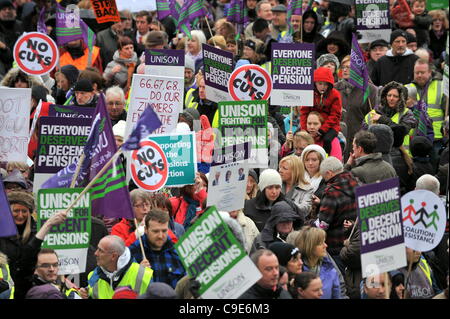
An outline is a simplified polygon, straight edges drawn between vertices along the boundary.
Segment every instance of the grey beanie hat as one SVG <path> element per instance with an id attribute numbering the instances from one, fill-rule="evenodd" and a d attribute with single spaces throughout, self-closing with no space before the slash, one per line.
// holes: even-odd
<path id="1" fill-rule="evenodd" d="M 324 54 L 319 57 L 316 62 L 317 64 L 317 68 L 321 67 L 325 64 L 329 62 L 333 62 L 336 66 L 336 71 L 334 72 L 337 72 L 338 67 L 339 69 L 340 64 L 338 59 L 334 54 L 328 53 L 329 54 Z"/>
<path id="2" fill-rule="evenodd" d="M 195 73 L 195 64 L 194 60 L 190 57 L 189 56 L 185 56 L 185 68 L 190 69 Z"/>

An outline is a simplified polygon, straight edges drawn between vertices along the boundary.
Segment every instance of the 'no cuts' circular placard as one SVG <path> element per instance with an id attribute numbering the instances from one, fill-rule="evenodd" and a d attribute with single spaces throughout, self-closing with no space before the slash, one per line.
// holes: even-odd
<path id="1" fill-rule="evenodd" d="M 158 190 L 166 184 L 168 177 L 169 168 L 167 158 L 160 145 L 152 141 L 143 141 L 141 144 L 141 148 L 133 151 L 131 155 L 132 159 L 131 164 L 131 173 L 133 181 L 142 189 L 153 192 Z"/>
<path id="2" fill-rule="evenodd" d="M 14 60 L 22 71 L 31 75 L 41 75 L 49 73 L 56 65 L 59 58 L 59 52 L 56 43 L 48 36 L 44 34 L 36 32 L 29 33 L 26 33 L 17 40 L 14 47 Z"/>
<path id="3" fill-rule="evenodd" d="M 267 100 L 270 96 L 272 89 L 272 81 L 268 72 L 263 68 L 257 65 L 251 64 L 244 65 L 235 69 L 231 75 L 228 82 L 228 89 L 231 96 L 235 101 L 262 100 Z"/>
<path id="4" fill-rule="evenodd" d="M 405 245 L 409 248 L 422 252 L 426 252 L 435 248 L 439 243 L 444 235 L 446 220 L 446 214 L 444 205 L 442 201 L 438 196 L 431 192 L 426 190 L 414 190 L 401 197 L 401 204 L 403 220 L 403 224 L 405 239 Z"/>

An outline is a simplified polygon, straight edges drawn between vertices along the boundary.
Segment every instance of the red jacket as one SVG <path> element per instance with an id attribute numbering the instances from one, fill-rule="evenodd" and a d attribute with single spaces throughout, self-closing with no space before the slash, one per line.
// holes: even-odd
<path id="1" fill-rule="evenodd" d="M 127 247 L 134 243 L 137 239 L 134 231 L 133 230 L 130 234 L 131 223 L 130 221 L 126 219 L 122 219 L 120 222 L 113 226 L 111 231 L 111 235 L 115 235 L 123 239 Z M 178 240 L 175 234 L 169 229 L 168 230 L 168 235 L 171 240 L 173 243 L 177 243 Z"/>
<path id="2" fill-rule="evenodd" d="M 314 91 L 314 106 L 312 107 L 302 106 L 300 110 L 300 122 L 302 130 L 306 130 L 307 117 L 310 112 L 316 111 L 322 115 L 324 119 L 324 122 L 320 129 L 323 133 L 327 133 L 331 127 L 337 132 L 341 131 L 340 124 L 342 113 L 342 99 L 339 91 L 333 88 L 330 90 L 326 91 L 322 97 L 316 89 Z M 327 68 L 321 67 L 314 71 L 314 82 L 321 81 L 330 83 L 332 87 L 334 84 L 334 79 L 331 70 Z"/>
<path id="3" fill-rule="evenodd" d="M 184 226 L 184 222 L 186 218 L 187 209 L 189 205 L 183 198 L 184 197 L 172 197 L 170 199 L 172 206 L 173 212 L 172 212 L 174 219 L 174 221 Z M 197 208 L 197 216 L 201 214 L 202 213 L 201 206 L 203 202 L 207 197 L 207 193 L 205 189 L 202 189 L 202 190 L 195 194 L 193 198 L 195 200 L 199 202 L 199 206 Z"/>
<path id="4" fill-rule="evenodd" d="M 29 142 L 28 147 L 28 155 L 33 161 L 36 154 L 36 152 L 38 145 L 38 135 L 37 137 L 38 126 L 36 126 L 35 131 Z M 40 118 L 43 116 L 47 117 L 49 114 L 49 107 L 51 103 L 49 102 L 42 102 L 41 112 L 40 113 L 38 118 Z M 30 115 L 30 127 L 31 129 L 31 124 L 33 120 L 36 111 L 36 107 Z"/>

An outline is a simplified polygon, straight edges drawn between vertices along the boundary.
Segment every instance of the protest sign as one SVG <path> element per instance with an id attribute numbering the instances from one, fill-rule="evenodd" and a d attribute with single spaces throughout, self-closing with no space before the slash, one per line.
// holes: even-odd
<path id="1" fill-rule="evenodd" d="M 48 73 L 53 70 L 59 60 L 59 51 L 55 42 L 47 35 L 37 32 L 32 32 L 30 33 L 26 33 L 19 38 L 15 43 L 13 53 L 15 61 L 21 70 L 26 73 L 32 75 L 43 75 Z"/>
<path id="2" fill-rule="evenodd" d="M 442 9 L 448 8 L 449 4 L 448 0 L 427 0 L 426 3 L 426 9 L 429 11 L 438 9 Z"/>
<path id="3" fill-rule="evenodd" d="M 57 251 L 59 262 L 59 274 L 73 274 L 85 272 L 86 268 L 87 252 L 90 244 L 91 226 L 91 205 L 90 194 L 86 193 L 74 207 L 68 213 L 67 218 L 64 223 L 52 227 L 46 237 L 41 248 L 50 248 Z M 38 191 L 37 204 L 37 215 L 38 217 L 37 226 L 39 230 L 45 222 L 56 213 L 67 208 L 73 200 L 82 192 L 83 188 L 60 188 L 58 189 L 41 189 Z"/>
<path id="4" fill-rule="evenodd" d="M 379 274 L 400 268 L 406 266 L 406 255 L 403 232 L 400 202 L 399 182 L 398 178 L 393 178 L 382 182 L 366 185 L 356 188 L 355 192 L 358 208 L 361 236 L 361 261 L 363 278 L 373 274 L 375 269 Z"/>
<path id="5" fill-rule="evenodd" d="M 127 9 L 131 11 L 132 12 L 138 12 L 143 10 L 148 11 L 156 11 L 156 0 L 148 0 L 144 1 L 140 0 L 116 0 L 117 7 L 119 11 L 121 11 Z"/>
<path id="6" fill-rule="evenodd" d="M 41 117 L 38 134 L 38 146 L 35 164 L 35 173 L 55 173 L 74 162 L 81 154 L 89 134 L 92 120 L 81 118 L 67 118 Z"/>
<path id="7" fill-rule="evenodd" d="M 231 100 L 230 94 L 228 92 L 228 80 L 234 68 L 233 53 L 225 51 L 202 43 L 204 71 L 204 76 L 206 91 L 206 98 L 211 101 L 218 103 L 218 102 Z"/>
<path id="8" fill-rule="evenodd" d="M 390 13 L 392 17 L 399 26 L 401 28 L 409 28 L 414 26 L 414 24 L 410 17 L 411 13 L 412 15 L 411 9 L 409 5 L 406 0 L 398 0 L 396 5 L 392 8 Z"/>
<path id="9" fill-rule="evenodd" d="M 218 212 L 215 207 L 210 207 L 188 230 L 179 240 L 175 247 L 188 274 L 192 278 L 196 278 L 200 283 L 199 295 L 204 299 L 236 299 L 261 278 L 261 274 L 244 250 Z"/>
<path id="10" fill-rule="evenodd" d="M 99 24 L 109 22 L 120 22 L 120 17 L 117 8 L 115 0 L 90 0 L 92 5 L 92 9 L 96 17 L 96 19 Z"/>
<path id="11" fill-rule="evenodd" d="M 267 101 L 229 101 L 227 102 L 219 102 L 219 125 L 218 129 L 220 133 L 217 137 L 220 147 L 226 147 L 247 142 L 251 142 L 252 147 L 249 162 L 249 167 L 254 168 L 260 167 L 267 168 L 268 162 L 268 148 L 267 127 L 268 105 Z"/>
<path id="12" fill-rule="evenodd" d="M 169 169 L 166 155 L 159 145 L 153 141 L 145 141 L 141 143 L 141 148 L 133 151 L 131 155 L 132 160 L 131 165 L 131 175 L 133 180 L 137 186 L 147 191 L 157 191 L 165 185 L 168 177 Z"/>
<path id="13" fill-rule="evenodd" d="M 446 212 L 445 207 L 442 201 L 438 196 L 431 192 L 426 190 L 414 190 L 402 196 L 401 200 L 403 216 L 403 222 L 405 237 L 405 243 L 407 247 L 422 252 L 426 252 L 435 248 L 441 240 L 444 234 L 446 222 Z"/>
<path id="14" fill-rule="evenodd" d="M 145 108 L 149 106 L 153 108 L 162 123 L 161 127 L 154 131 L 154 134 L 164 134 L 169 133 L 176 128 L 179 113 L 183 108 L 184 83 L 182 78 L 166 77 L 134 74 L 132 85 L 131 98 L 127 116 L 125 138 L 126 140 Z"/>
<path id="15" fill-rule="evenodd" d="M 263 68 L 258 65 L 248 64 L 235 69 L 231 75 L 228 82 L 228 90 L 233 100 L 237 101 L 258 100 L 266 100 L 271 96 L 272 88 L 272 81 L 268 72 Z"/>
<path id="16" fill-rule="evenodd" d="M 146 141 L 152 141 L 157 144 L 163 151 L 167 159 L 168 173 L 168 177 L 165 186 L 169 187 L 179 187 L 190 184 L 194 184 L 195 175 L 197 171 L 197 166 L 196 145 L 195 136 L 193 132 L 185 134 L 150 135 L 140 143 L 145 145 Z"/>
<path id="17" fill-rule="evenodd" d="M 314 87 L 313 78 L 315 50 L 314 44 L 306 43 L 272 43 L 272 67 L 271 71 L 273 84 L 273 91 L 271 97 L 271 105 L 297 106 L 313 106 L 313 97 Z"/>
<path id="18" fill-rule="evenodd" d="M 61 105 L 51 104 L 49 107 L 49 112 L 48 116 L 50 117 L 54 117 L 77 118 L 85 118 L 92 119 L 93 116 L 96 109 L 92 108 L 72 105 Z"/>
<path id="19" fill-rule="evenodd" d="M 149 75 L 170 77 L 183 78 L 184 80 L 185 60 L 185 54 L 183 50 L 150 49 L 145 49 L 145 74 Z"/>
<path id="20" fill-rule="evenodd" d="M 26 162 L 27 157 L 27 153 L 29 133 L 29 124 L 31 97 L 31 88 L 2 88 L 0 90 L 0 162 L 17 161 Z"/>
<path id="21" fill-rule="evenodd" d="M 446 54 L 445 57 L 443 75 L 443 83 L 442 81 L 443 88 L 443 92 L 447 97 L 447 111 L 448 113 L 448 108 L 449 88 L 449 35 L 447 34 Z"/>
<path id="22" fill-rule="evenodd" d="M 357 41 L 360 43 L 370 43 L 378 39 L 383 39 L 389 43 L 391 31 L 389 8 L 389 0 L 355 0 L 356 8 L 356 28 L 363 37 Z"/>
<path id="23" fill-rule="evenodd" d="M 238 210 L 244 208 L 246 190 L 248 175 L 248 166 L 247 161 L 249 157 L 251 144 L 246 143 L 223 148 L 215 149 L 213 155 L 209 176 L 207 206 L 215 206 L 220 211 L 224 211 L 228 212 Z"/>
<path id="24" fill-rule="evenodd" d="M 17 228 L 15 223 L 13 217 L 6 193 L 5 192 L 3 179 L 0 174 L 0 238 L 5 237 L 9 237 L 17 235 Z"/>

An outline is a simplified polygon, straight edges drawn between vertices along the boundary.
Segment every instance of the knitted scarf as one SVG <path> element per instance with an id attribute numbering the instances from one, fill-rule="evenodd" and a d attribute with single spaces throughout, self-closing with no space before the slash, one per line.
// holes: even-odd
<path id="1" fill-rule="evenodd" d="M 196 215 L 197 208 L 199 205 L 199 201 L 197 201 L 186 196 L 183 196 L 183 198 L 188 204 L 186 215 L 183 225 L 186 231 L 190 226 L 190 224 L 192 220 Z"/>

